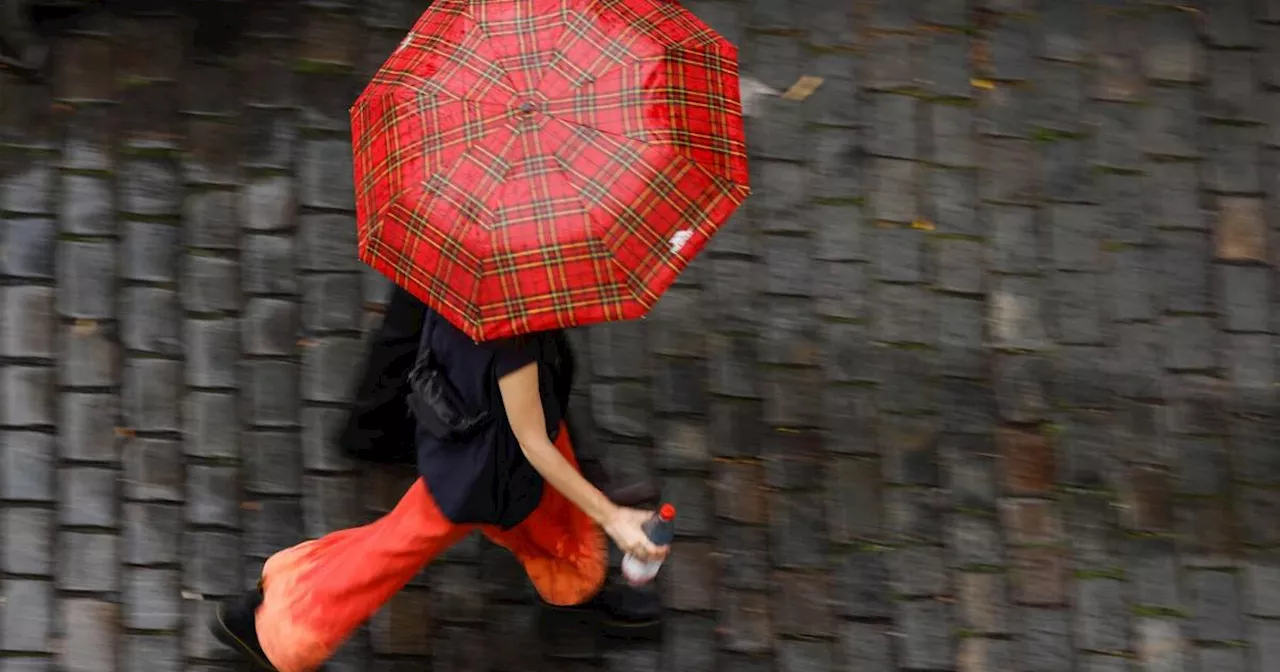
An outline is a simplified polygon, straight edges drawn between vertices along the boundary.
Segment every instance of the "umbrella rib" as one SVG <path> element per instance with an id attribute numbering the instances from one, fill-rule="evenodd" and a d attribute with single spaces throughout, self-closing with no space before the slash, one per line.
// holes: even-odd
<path id="1" fill-rule="evenodd" d="M 494 53 L 502 57 L 510 58 L 510 55 L 505 53 L 498 49 L 498 43 L 487 30 L 482 22 L 474 15 L 474 4 L 469 4 L 466 11 L 466 15 L 471 21 L 476 30 L 483 36 L 485 42 L 489 44 Z M 513 94 L 518 94 L 520 90 L 516 83 L 504 67 L 503 68 L 499 62 L 498 66 L 503 78 L 507 83 L 509 88 Z"/>

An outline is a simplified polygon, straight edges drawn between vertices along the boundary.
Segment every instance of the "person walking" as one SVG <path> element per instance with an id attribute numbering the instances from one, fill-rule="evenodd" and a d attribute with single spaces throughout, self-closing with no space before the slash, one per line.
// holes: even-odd
<path id="1" fill-rule="evenodd" d="M 477 344 L 435 312 L 427 308 L 408 404 L 417 418 L 419 477 L 391 513 L 366 526 L 338 531 L 279 552 L 266 561 L 258 587 L 219 606 L 211 626 L 216 637 L 267 670 L 304 672 L 321 666 L 352 633 L 435 557 L 476 529 L 520 560 L 540 598 L 550 606 L 588 605 L 605 584 L 607 565 L 606 534 L 622 551 L 643 559 L 662 559 L 668 551 L 651 544 L 642 527 L 653 513 L 615 504 L 581 475 L 564 420 L 568 388 L 562 381 L 565 332 L 556 330 Z"/>
<path id="2" fill-rule="evenodd" d="M 616 504 L 582 476 L 566 422 L 569 386 L 564 328 L 644 317 L 750 193 L 738 81 L 737 48 L 676 2 L 660 0 L 590 3 L 574 9 L 538 1 L 434 0 L 351 107 L 358 256 L 427 306 L 406 400 L 415 418 L 415 445 L 419 477 L 392 512 L 368 526 L 336 532 L 279 552 L 267 560 L 257 589 L 219 606 L 214 633 L 270 670 L 304 672 L 320 666 L 354 630 L 440 552 L 476 529 L 518 557 L 541 599 L 554 606 L 587 605 L 606 583 L 607 537 L 638 561 L 662 560 L 669 550 L 652 544 L 643 528 L 652 513 Z"/>

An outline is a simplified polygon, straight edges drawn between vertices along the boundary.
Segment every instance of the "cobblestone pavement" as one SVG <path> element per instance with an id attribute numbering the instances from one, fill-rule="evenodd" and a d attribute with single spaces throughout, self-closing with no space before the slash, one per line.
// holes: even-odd
<path id="1" fill-rule="evenodd" d="M 663 647 L 611 650 L 595 665 L 557 663 L 548 669 L 823 672 L 827 670 L 1280 671 L 1280 448 L 1274 440 L 1278 308 L 1273 294 L 1280 131 L 1280 0 L 1196 0 L 1196 7 L 1112 1 L 949 0 L 688 0 L 691 8 L 741 46 L 745 73 L 780 91 L 807 73 L 827 81 L 804 103 L 766 96 L 749 125 L 756 196 L 648 320 L 579 333 L 591 356 L 590 408 L 618 473 L 655 473 L 680 511 L 678 549 L 662 580 L 672 617 Z M 256 2 L 235 59 L 197 61 L 182 23 L 168 16 L 97 18 L 55 42 L 56 72 L 48 88 L 0 76 L 0 208 L 3 212 L 0 342 L 0 672 L 232 669 L 200 625 L 213 600 L 250 584 L 269 552 L 306 537 L 373 519 L 400 495 L 407 476 L 346 462 L 328 442 L 386 287 L 355 260 L 347 108 L 361 84 L 396 44 L 423 2 Z M 511 559 L 473 539 L 394 599 L 331 667 L 338 670 L 539 670 L 528 591 Z"/>

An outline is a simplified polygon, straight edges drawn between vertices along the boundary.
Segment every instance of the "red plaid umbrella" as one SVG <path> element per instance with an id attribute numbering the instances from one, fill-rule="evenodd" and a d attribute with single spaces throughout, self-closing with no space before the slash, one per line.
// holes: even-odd
<path id="1" fill-rule="evenodd" d="M 477 341 L 548 329 L 642 317 L 749 193 L 735 47 L 671 0 L 435 0 L 351 108 L 360 258 L 426 302 Z"/>

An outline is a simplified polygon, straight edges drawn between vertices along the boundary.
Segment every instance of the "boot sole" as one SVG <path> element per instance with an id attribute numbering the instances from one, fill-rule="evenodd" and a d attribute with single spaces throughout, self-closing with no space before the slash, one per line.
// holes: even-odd
<path id="1" fill-rule="evenodd" d="M 278 672 L 277 668 L 255 651 L 245 642 L 237 636 L 226 626 L 223 616 L 223 605 L 219 605 L 215 612 L 214 618 L 208 625 L 210 632 L 219 642 L 238 653 L 249 661 L 259 672 Z"/>
<path id="2" fill-rule="evenodd" d="M 642 621 L 622 621 L 605 619 L 601 625 L 604 636 L 610 639 L 634 641 L 639 640 L 658 641 L 663 639 L 664 627 L 663 621 L 659 619 Z"/>

